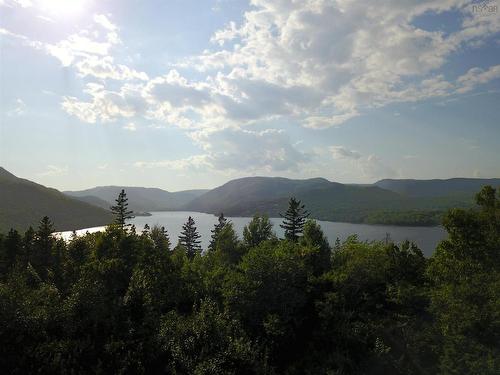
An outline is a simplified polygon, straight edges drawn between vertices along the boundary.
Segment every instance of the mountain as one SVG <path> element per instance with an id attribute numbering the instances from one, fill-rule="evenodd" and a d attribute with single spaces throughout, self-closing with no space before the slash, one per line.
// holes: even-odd
<path id="1" fill-rule="evenodd" d="M 100 207 L 109 211 L 112 204 L 109 202 L 94 196 L 88 196 L 73 196 L 71 197 L 75 199 L 95 206 Z"/>
<path id="2" fill-rule="evenodd" d="M 258 212 L 274 217 L 286 211 L 289 197 L 294 196 L 303 202 L 313 218 L 321 220 L 376 224 L 401 225 L 438 225 L 444 211 L 452 207 L 470 207 L 474 204 L 472 195 L 454 194 L 454 189 L 447 195 L 443 189 L 442 194 L 412 196 L 375 185 L 357 185 L 336 183 L 320 178 L 301 180 L 273 177 L 249 177 L 231 181 L 202 195 L 180 208 L 182 209 L 217 214 L 221 212 L 228 216 L 251 216 Z M 469 188 L 475 192 L 483 185 Z"/>
<path id="3" fill-rule="evenodd" d="M 64 194 L 79 199 L 84 199 L 91 204 L 91 199 L 98 199 L 105 202 L 108 207 L 114 204 L 115 200 L 122 189 L 126 191 L 130 209 L 136 212 L 168 210 L 175 210 L 186 204 L 209 190 L 190 190 L 175 192 L 169 192 L 161 189 L 155 188 L 116 186 L 102 186 L 80 191 L 65 191 Z"/>
<path id="4" fill-rule="evenodd" d="M 216 214 L 222 212 L 229 216 L 251 216 L 257 212 L 265 213 L 271 216 L 278 216 L 280 212 L 285 212 L 289 197 L 294 196 L 303 201 L 314 218 L 321 219 L 330 219 L 335 212 L 356 211 L 370 209 L 380 209 L 392 202 L 404 199 L 399 194 L 373 186 L 354 186 L 331 182 L 322 178 L 299 180 L 275 177 L 249 177 L 231 181 L 202 195 L 186 205 L 181 209 L 198 211 Z"/>
<path id="5" fill-rule="evenodd" d="M 105 225 L 112 221 L 112 216 L 110 212 L 98 207 L 74 199 L 65 195 L 57 190 L 40 185 L 25 179 L 19 178 L 0 167 L 0 231 L 6 231 L 12 227 L 23 231 L 30 226 L 36 227 L 43 216 L 48 216 L 53 222 L 57 230 L 70 230 Z"/>
<path id="6" fill-rule="evenodd" d="M 415 180 L 411 179 L 386 179 L 378 181 L 374 185 L 384 189 L 390 190 L 410 197 L 433 197 L 456 196 L 472 197 L 476 193 L 485 185 L 490 185 L 494 187 L 500 186 L 500 179 L 457 178 L 450 179 Z"/>

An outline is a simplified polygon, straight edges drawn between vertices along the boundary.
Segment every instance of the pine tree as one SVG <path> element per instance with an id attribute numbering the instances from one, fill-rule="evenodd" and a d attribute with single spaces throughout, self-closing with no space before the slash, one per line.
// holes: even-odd
<path id="1" fill-rule="evenodd" d="M 42 278 L 45 278 L 48 270 L 51 266 L 52 250 L 55 240 L 52 234 L 54 230 L 53 224 L 47 216 L 44 216 L 41 221 L 35 235 L 34 250 L 31 259 L 33 266 Z"/>
<path id="2" fill-rule="evenodd" d="M 122 189 L 116 201 L 116 205 L 111 207 L 111 212 L 115 215 L 115 219 L 114 223 L 123 231 L 131 225 L 126 223 L 126 220 L 134 218 L 132 214 L 134 212 L 128 210 L 128 199 L 124 189 Z"/>
<path id="3" fill-rule="evenodd" d="M 297 242 L 300 234 L 303 232 L 304 225 L 306 220 L 309 216 L 309 212 L 305 210 L 305 205 L 301 204 L 301 201 L 297 200 L 296 198 L 292 197 L 289 201 L 289 205 L 287 210 L 284 215 L 280 214 L 281 217 L 284 218 L 283 223 L 279 226 L 285 230 L 285 238 L 294 242 Z"/>
<path id="4" fill-rule="evenodd" d="M 181 233 L 179 237 L 179 242 L 186 250 L 187 255 L 191 260 L 196 254 L 201 252 L 200 239 L 200 235 L 197 230 L 194 219 L 189 215 L 188 221 L 183 225 Z"/>
<path id="5" fill-rule="evenodd" d="M 211 236 L 211 240 L 209 245 L 208 248 L 209 251 L 215 251 L 216 247 L 216 244 L 220 233 L 225 226 L 228 222 L 223 213 L 221 213 L 218 218 L 218 222 L 214 225 L 214 227 L 211 231 L 212 235 Z"/>
<path id="6" fill-rule="evenodd" d="M 22 238 L 20 234 L 14 229 L 10 229 L 10 230 L 4 240 L 4 252 L 1 254 L 0 259 L 2 263 L 3 269 L 6 270 L 10 269 L 14 264 L 16 262 L 16 258 L 20 256 L 22 251 Z"/>

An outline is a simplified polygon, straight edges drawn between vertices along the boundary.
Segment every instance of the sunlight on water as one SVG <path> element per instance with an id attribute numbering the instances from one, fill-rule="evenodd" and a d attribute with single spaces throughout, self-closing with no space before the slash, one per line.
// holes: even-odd
<path id="1" fill-rule="evenodd" d="M 352 234 L 357 234 L 360 239 L 369 241 L 376 240 L 384 240 L 388 234 L 392 240 L 398 243 L 407 239 L 416 243 L 422 250 L 426 256 L 430 256 L 439 242 L 446 237 L 446 232 L 440 227 L 418 227 L 390 226 L 344 223 L 322 221 L 318 221 L 332 246 L 338 236 L 342 241 Z M 175 212 L 161 211 L 159 212 L 152 212 L 152 216 L 143 216 L 134 218 L 130 221 L 140 233 L 146 223 L 151 227 L 155 225 L 164 226 L 167 230 L 172 241 L 175 245 L 184 224 L 189 216 L 192 216 L 196 223 L 197 228 L 202 237 L 202 245 L 204 249 L 208 247 L 213 226 L 217 221 L 217 216 L 196 212 Z M 232 222 L 236 231 L 241 239 L 244 227 L 252 219 L 245 217 L 229 217 L 228 219 Z M 283 237 L 283 231 L 280 225 L 282 220 L 278 218 L 271 218 L 276 233 L 279 237 Z M 76 231 L 77 235 L 83 235 L 87 232 L 91 233 L 102 231 L 105 227 L 95 227 Z M 74 232 L 69 231 L 57 233 L 65 240 L 69 240 Z"/>

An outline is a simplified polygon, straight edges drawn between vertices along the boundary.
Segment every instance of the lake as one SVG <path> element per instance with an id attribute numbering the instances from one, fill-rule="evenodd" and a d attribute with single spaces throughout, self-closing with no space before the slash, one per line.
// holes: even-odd
<path id="1" fill-rule="evenodd" d="M 392 240 L 398 243 L 407 239 L 416 243 L 422 250 L 426 256 L 431 256 L 438 242 L 446 237 L 446 233 L 442 227 L 413 227 L 358 224 L 322 221 L 317 220 L 332 246 L 337 237 L 344 241 L 349 235 L 356 234 L 362 240 L 384 240 L 388 233 Z M 142 230 L 145 224 L 163 226 L 167 229 L 171 242 L 175 245 L 183 225 L 187 220 L 188 216 L 192 216 L 201 236 L 203 250 L 207 248 L 210 240 L 211 230 L 217 221 L 217 216 L 196 212 L 162 212 L 151 212 L 152 216 L 143 216 L 135 218 L 129 221 L 136 226 L 138 233 Z M 252 219 L 245 217 L 227 217 L 233 224 L 238 236 L 242 237 L 243 228 Z M 283 220 L 279 218 L 271 218 L 276 233 L 279 237 L 283 237 L 283 230 L 279 226 Z M 80 230 L 76 233 L 92 232 L 102 230 L 100 227 Z M 68 239 L 72 232 L 63 232 L 62 236 Z"/>

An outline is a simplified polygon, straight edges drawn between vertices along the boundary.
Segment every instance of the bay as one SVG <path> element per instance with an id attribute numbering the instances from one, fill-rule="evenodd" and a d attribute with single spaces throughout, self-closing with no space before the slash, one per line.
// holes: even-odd
<path id="1" fill-rule="evenodd" d="M 420 227 L 373 225 L 321 221 L 317 221 L 320 225 L 331 245 L 335 243 L 337 237 L 342 241 L 350 235 L 356 234 L 361 241 L 385 240 L 389 236 L 391 240 L 397 243 L 407 240 L 415 242 L 427 257 L 432 255 L 438 243 L 446 237 L 446 233 L 442 227 Z M 203 250 L 207 248 L 210 240 L 211 230 L 217 221 L 217 217 L 210 214 L 195 212 L 170 211 L 151 212 L 151 216 L 144 216 L 136 217 L 128 222 L 136 226 L 139 233 L 147 223 L 150 227 L 157 225 L 165 227 L 173 244 L 175 244 L 184 224 L 189 216 L 193 217 L 201 237 Z M 247 217 L 227 217 L 233 224 L 237 234 L 242 238 L 243 228 L 252 219 Z M 277 237 L 283 237 L 283 230 L 279 226 L 282 222 L 282 218 L 271 218 Z M 87 231 L 92 232 L 103 230 L 102 226 L 76 231 L 80 235 Z M 69 238 L 72 232 L 61 232 L 62 238 Z"/>

